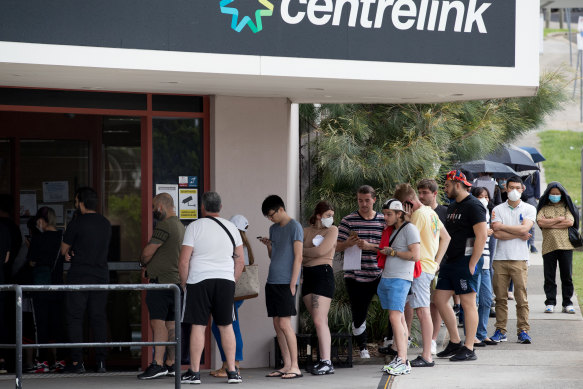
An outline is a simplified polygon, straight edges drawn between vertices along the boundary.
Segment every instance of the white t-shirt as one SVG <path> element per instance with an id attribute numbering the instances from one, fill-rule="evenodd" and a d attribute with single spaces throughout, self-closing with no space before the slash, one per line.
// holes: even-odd
<path id="1" fill-rule="evenodd" d="M 493 211 L 494 216 L 492 219 L 492 224 L 498 222 L 508 226 L 516 226 L 522 224 L 523 220 L 530 220 L 535 222 L 536 218 L 536 208 L 528 203 L 521 201 L 516 208 L 511 208 L 507 202 L 501 204 L 495 207 Z M 528 242 L 519 238 L 508 240 L 497 239 L 496 251 L 493 260 L 529 260 L 529 253 Z"/>
<path id="2" fill-rule="evenodd" d="M 193 251 L 190 259 L 189 270 L 187 281 L 188 284 L 195 284 L 206 279 L 214 279 L 216 278 L 234 281 L 234 273 L 233 246 L 229 237 L 222 227 L 213 220 L 207 218 L 203 218 L 189 224 L 184 235 L 183 245 L 193 247 Z M 239 231 L 234 224 L 227 220 L 219 217 L 217 218 L 231 233 L 235 241 L 237 247 L 242 245 L 242 239 Z"/>

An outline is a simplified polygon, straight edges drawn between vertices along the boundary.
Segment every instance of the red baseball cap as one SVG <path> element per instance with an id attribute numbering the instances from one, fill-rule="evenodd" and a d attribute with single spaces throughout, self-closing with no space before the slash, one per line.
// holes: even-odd
<path id="1" fill-rule="evenodd" d="M 457 170 L 451 170 L 446 176 L 446 180 L 457 181 L 461 182 L 462 183 L 468 187 L 471 187 L 472 185 L 471 183 L 467 181 L 466 177 L 461 171 Z"/>

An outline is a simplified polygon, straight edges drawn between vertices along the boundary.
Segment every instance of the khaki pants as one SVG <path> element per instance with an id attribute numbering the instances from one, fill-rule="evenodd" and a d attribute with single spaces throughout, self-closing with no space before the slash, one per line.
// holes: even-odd
<path id="1" fill-rule="evenodd" d="M 496 297 L 496 304 L 495 308 L 496 316 L 495 328 L 505 334 L 508 316 L 508 290 L 511 279 L 514 283 L 514 296 L 516 301 L 517 321 L 517 335 L 522 331 L 529 331 L 530 327 L 528 323 L 529 309 L 527 297 L 527 288 L 528 272 L 527 261 L 509 260 L 494 260 L 493 263 L 494 274 L 493 279 L 493 286 Z"/>

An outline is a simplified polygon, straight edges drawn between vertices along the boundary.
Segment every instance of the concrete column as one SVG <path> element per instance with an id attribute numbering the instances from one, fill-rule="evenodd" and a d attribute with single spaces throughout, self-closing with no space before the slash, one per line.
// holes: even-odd
<path id="1" fill-rule="evenodd" d="M 267 316 L 265 305 L 264 287 L 267 277 L 269 262 L 266 247 L 257 241 L 256 236 L 267 236 L 271 223 L 261 213 L 261 203 L 269 194 L 277 194 L 284 200 L 288 213 L 297 220 L 299 211 L 299 130 L 298 107 L 285 98 L 257 98 L 222 96 L 214 96 L 211 103 L 211 187 L 221 195 L 223 202 L 222 216 L 227 219 L 236 214 L 243 214 L 249 221 L 248 238 L 251 243 L 255 258 L 255 263 L 259 265 L 261 288 L 259 297 L 245 301 L 239 311 L 240 323 L 244 345 L 244 359 L 242 366 L 247 368 L 273 365 L 274 354 L 273 339 L 275 335 L 272 322 Z M 218 354 L 212 361 L 218 362 Z"/>

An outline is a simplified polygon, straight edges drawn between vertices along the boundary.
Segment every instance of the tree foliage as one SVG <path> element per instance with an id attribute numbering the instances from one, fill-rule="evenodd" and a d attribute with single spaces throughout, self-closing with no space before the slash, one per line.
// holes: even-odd
<path id="1" fill-rule="evenodd" d="M 356 209 L 355 192 L 360 185 L 369 184 L 376 189 L 380 199 L 386 199 L 392 192 L 396 184 L 406 182 L 414 184 L 422 178 L 440 178 L 457 163 L 481 158 L 542 124 L 546 115 L 561 108 L 561 104 L 568 99 L 565 90 L 566 82 L 558 72 L 542 75 L 537 95 L 532 97 L 499 99 L 433 104 L 404 104 L 382 105 L 375 104 L 305 105 L 300 107 L 302 130 L 315 132 L 315 140 L 311 142 L 313 160 L 317 173 L 312 180 L 303 209 L 309 214 L 318 201 L 325 198 L 336 206 L 336 220 Z"/>

